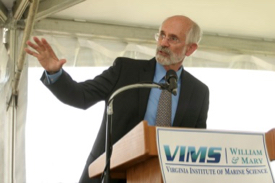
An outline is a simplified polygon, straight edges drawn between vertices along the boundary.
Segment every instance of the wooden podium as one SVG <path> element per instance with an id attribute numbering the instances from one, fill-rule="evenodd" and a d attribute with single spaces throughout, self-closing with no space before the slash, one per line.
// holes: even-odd
<path id="1" fill-rule="evenodd" d="M 111 178 L 118 178 L 127 179 L 127 183 L 163 183 L 159 162 L 156 141 L 156 127 L 152 126 L 148 126 L 146 121 L 143 121 L 117 142 L 113 147 L 113 151 L 111 161 Z M 97 177 L 101 176 L 105 166 L 105 153 L 102 155 L 89 166 L 89 177 Z M 275 160 L 275 128 L 265 134 L 267 148 L 270 160 L 271 161 Z"/>

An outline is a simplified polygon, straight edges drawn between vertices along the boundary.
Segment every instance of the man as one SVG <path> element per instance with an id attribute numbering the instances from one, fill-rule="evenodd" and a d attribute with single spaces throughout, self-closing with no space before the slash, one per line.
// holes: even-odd
<path id="1" fill-rule="evenodd" d="M 44 84 L 48 87 L 57 98 L 66 104 L 85 109 L 102 100 L 107 103 L 109 98 L 114 91 L 124 86 L 137 83 L 144 81 L 161 82 L 167 71 L 171 69 L 177 72 L 178 78 L 178 95 L 172 97 L 172 103 L 171 126 L 179 127 L 202 128 L 206 128 L 206 122 L 209 103 L 209 92 L 208 87 L 183 69 L 182 64 L 185 57 L 191 55 L 197 48 L 201 35 L 201 31 L 197 24 L 187 17 L 178 15 L 167 18 L 161 25 L 159 32 L 156 36 L 157 44 L 156 57 L 148 61 L 142 60 L 135 60 L 127 58 L 117 58 L 112 66 L 94 79 L 79 83 L 75 82 L 62 67 L 66 60 L 64 59 L 59 60 L 46 40 L 34 37 L 35 44 L 29 41 L 26 43 L 36 51 L 26 50 L 27 53 L 37 58 L 45 71 L 41 79 Z M 113 121 L 112 140 L 114 144 L 117 141 L 144 119 L 148 121 L 149 125 L 155 125 L 157 109 L 157 106 L 161 93 L 160 89 L 133 89 L 116 96 L 113 105 L 114 112 L 113 117 Z M 105 151 L 105 140 L 106 114 L 104 114 L 103 120 L 98 134 L 91 152 L 88 158 L 82 175 L 80 179 L 80 183 L 89 183 L 100 182 L 100 179 L 89 179 L 88 174 L 88 166 L 99 156 Z"/>

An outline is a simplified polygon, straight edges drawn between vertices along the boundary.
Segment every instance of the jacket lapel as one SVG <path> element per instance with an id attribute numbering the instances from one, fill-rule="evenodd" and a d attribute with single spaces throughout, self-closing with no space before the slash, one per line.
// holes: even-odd
<path id="1" fill-rule="evenodd" d="M 173 126 L 175 126 L 179 127 L 183 126 L 183 119 L 184 115 L 186 112 L 189 104 L 193 89 L 193 83 L 190 79 L 190 77 L 189 73 L 184 70 L 183 71 L 181 75 L 181 86 L 179 99 L 177 108 L 175 118 L 173 124 Z"/>

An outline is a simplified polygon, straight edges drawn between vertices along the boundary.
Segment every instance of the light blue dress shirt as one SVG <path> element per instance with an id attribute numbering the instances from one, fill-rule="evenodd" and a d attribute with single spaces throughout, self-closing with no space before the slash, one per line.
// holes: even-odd
<path id="1" fill-rule="evenodd" d="M 144 120 L 148 121 L 148 125 L 154 126 L 155 124 L 158 103 L 160 96 L 162 90 L 161 90 L 157 88 L 152 88 L 150 94 L 145 115 Z M 177 73 L 178 79 L 178 83 L 177 94 L 176 96 L 172 95 L 172 107 L 171 124 L 172 126 L 175 115 L 178 103 L 180 90 L 181 81 L 181 77 L 180 76 L 182 72 L 183 68 L 182 67 L 175 73 Z M 156 68 L 154 77 L 153 81 L 156 83 L 163 83 L 165 82 L 164 78 L 166 74 L 166 71 L 163 66 L 158 63 L 156 63 Z"/>
<path id="2" fill-rule="evenodd" d="M 63 71 L 61 68 L 57 73 L 49 75 L 47 72 L 48 71 L 43 71 L 45 72 L 48 83 L 48 84 L 52 84 L 57 81 L 57 80 L 61 75 Z"/>

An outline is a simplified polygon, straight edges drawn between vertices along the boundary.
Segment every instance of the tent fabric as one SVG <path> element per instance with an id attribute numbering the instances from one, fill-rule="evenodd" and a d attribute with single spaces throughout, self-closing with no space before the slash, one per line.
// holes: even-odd
<path id="1" fill-rule="evenodd" d="M 11 171 L 11 153 L 10 155 L 11 149 L 11 139 L 12 139 L 10 131 L 12 124 L 11 126 L 12 120 L 12 108 L 7 109 L 8 96 L 10 95 L 11 91 L 10 86 L 11 82 L 10 75 L 10 68 L 8 67 L 9 59 L 8 53 L 4 44 L 3 45 L 2 35 L 0 38 L 1 42 L 0 43 L 0 53 L 1 57 L 0 64 L 0 99 L 1 103 L 0 108 L 0 160 L 2 167 L 1 165 L 0 172 L 0 182 L 8 182 L 9 178 L 11 174 L 10 169 Z M 0 29 L 1 36 L 3 33 L 3 29 Z"/>
<path id="2" fill-rule="evenodd" d="M 24 66 L 24 68 L 21 74 L 21 78 L 18 89 L 18 95 L 16 98 L 12 98 L 12 88 L 14 73 L 13 69 L 15 64 L 12 60 L 9 51 L 3 43 L 3 36 L 1 36 L 0 41 L 0 52 L 1 56 L 0 69 L 1 67 L 0 74 L 1 75 L 0 82 L 0 98 L 1 102 L 0 109 L 0 160 L 1 164 L 0 173 L 0 182 L 6 183 L 7 182 L 26 182 L 25 163 L 25 131 L 27 103 L 27 82 L 28 84 L 27 75 L 27 62 Z M 3 34 L 3 29 L 1 29 L 0 33 Z M 20 39 L 18 36 L 16 39 Z"/>
<path id="3" fill-rule="evenodd" d="M 15 134 L 14 161 L 14 172 L 16 183 L 25 182 L 26 182 L 26 171 L 25 166 L 26 168 L 25 149 L 25 127 L 27 123 L 26 122 L 27 107 L 28 101 L 28 64 L 27 61 L 24 65 L 23 71 L 22 71 L 20 80 L 18 93 L 19 93 L 17 101 L 15 127 Z"/>
<path id="4" fill-rule="evenodd" d="M 37 37 L 46 38 L 56 52 L 59 58 L 66 58 L 67 60 L 66 66 L 110 66 L 116 57 L 122 56 L 134 58 L 149 59 L 154 57 L 156 45 L 154 44 L 139 44 L 131 42 L 124 42 L 117 40 L 95 39 L 79 37 L 65 36 L 50 34 L 42 34 L 34 33 L 34 35 L 40 35 Z M 183 65 L 189 67 L 196 67 L 219 68 L 237 69 L 260 70 L 266 70 L 275 71 L 274 56 L 260 55 L 246 55 L 221 51 L 205 50 L 199 48 L 192 56 L 186 58 Z M 29 57 L 29 61 L 30 67 L 37 67 L 39 64 L 34 57 Z"/>

